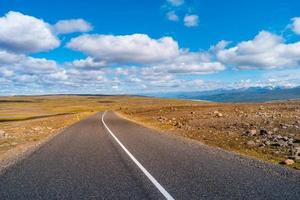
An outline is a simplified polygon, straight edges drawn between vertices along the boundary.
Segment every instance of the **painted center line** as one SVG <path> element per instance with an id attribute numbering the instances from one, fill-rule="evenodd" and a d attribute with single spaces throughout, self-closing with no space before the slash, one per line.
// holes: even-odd
<path id="1" fill-rule="evenodd" d="M 104 117 L 107 111 L 105 111 L 102 115 L 102 122 L 105 127 L 110 134 L 116 141 L 126 153 L 139 168 L 146 176 L 154 185 L 161 193 L 166 199 L 170 200 L 174 200 L 174 199 L 161 185 L 142 165 L 127 149 L 120 141 L 115 135 L 109 128 L 106 124 L 104 120 Z"/>

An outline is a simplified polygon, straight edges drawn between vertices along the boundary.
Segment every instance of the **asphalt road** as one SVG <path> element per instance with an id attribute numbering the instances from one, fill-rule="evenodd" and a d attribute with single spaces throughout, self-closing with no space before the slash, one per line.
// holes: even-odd
<path id="1" fill-rule="evenodd" d="M 0 199 L 101 199 L 165 199 L 163 195 L 129 156 L 105 127 L 101 120 L 102 113 L 99 113 L 68 128 L 30 156 L 7 170 L 0 178 Z M 175 199 L 295 199 L 300 200 L 300 173 L 277 166 L 246 158 L 202 145 L 196 142 L 169 134 L 162 134 L 117 117 L 114 113 L 108 112 L 104 119 L 106 124 L 124 146 L 166 191 Z"/>

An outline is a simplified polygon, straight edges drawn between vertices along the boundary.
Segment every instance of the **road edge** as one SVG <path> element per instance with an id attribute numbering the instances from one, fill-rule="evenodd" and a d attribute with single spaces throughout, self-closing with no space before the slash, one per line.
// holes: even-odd
<path id="1" fill-rule="evenodd" d="M 60 130 L 56 133 L 47 137 L 36 143 L 32 144 L 28 144 L 28 146 L 24 145 L 19 147 L 21 150 L 17 152 L 13 153 L 14 155 L 6 159 L 0 161 L 0 176 L 6 173 L 6 171 L 26 159 L 32 155 L 40 149 L 45 145 L 51 142 L 56 137 L 61 134 L 68 128 L 80 122 L 81 121 L 98 114 L 102 112 L 100 111 L 73 123 L 68 126 L 67 126 Z"/>
<path id="2" fill-rule="evenodd" d="M 190 142 L 191 143 L 207 150 L 211 152 L 216 154 L 221 153 L 224 155 L 224 158 L 232 160 L 237 160 L 242 164 L 247 165 L 253 167 L 259 168 L 267 172 L 272 173 L 278 176 L 290 179 L 295 180 L 300 183 L 300 170 L 294 170 L 290 168 L 288 168 L 278 164 L 278 165 L 267 161 L 258 159 L 244 154 L 241 154 L 237 152 L 226 150 L 219 147 L 210 146 L 200 141 L 190 138 L 177 134 L 171 133 L 170 131 L 166 131 L 158 130 L 160 129 L 154 127 L 148 126 L 136 120 L 131 119 L 116 111 L 113 111 L 114 114 L 124 120 L 126 120 L 135 124 L 135 125 L 143 127 L 151 130 L 160 134 L 169 135 L 167 136 L 175 138 L 178 140 L 182 141 L 183 139 Z"/>

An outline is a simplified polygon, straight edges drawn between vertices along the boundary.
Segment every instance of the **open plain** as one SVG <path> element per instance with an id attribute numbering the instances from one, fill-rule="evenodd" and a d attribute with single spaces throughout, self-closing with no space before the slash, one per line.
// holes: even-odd
<path id="1" fill-rule="evenodd" d="M 5 97 L 0 98 L 0 148 L 1 168 L 4 168 L 27 152 L 38 147 L 40 143 L 54 136 L 70 125 L 100 111 L 111 110 L 124 118 L 128 119 L 140 124 L 167 134 L 173 134 L 195 140 L 208 145 L 277 164 L 283 164 L 294 169 L 300 169 L 299 161 L 293 157 L 293 152 L 298 147 L 300 140 L 300 101 L 294 101 L 245 104 L 217 103 L 169 99 L 164 99 L 130 96 L 51 96 Z"/>

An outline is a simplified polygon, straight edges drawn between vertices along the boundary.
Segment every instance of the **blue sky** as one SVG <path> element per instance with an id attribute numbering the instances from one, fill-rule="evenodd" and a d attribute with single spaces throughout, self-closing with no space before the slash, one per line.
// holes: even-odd
<path id="1" fill-rule="evenodd" d="M 258 86 L 283 86 L 292 87 L 300 85 L 300 42 L 300 2 L 295 0 L 282 1 L 276 0 L 247 0 L 243 1 L 235 0 L 220 1 L 214 0 L 159 0 L 155 1 L 141 0 L 91 1 L 25 0 L 2 0 L 0 7 L 0 95 L 27 94 L 67 93 L 125 93 L 210 90 L 221 88 L 234 88 Z"/>

